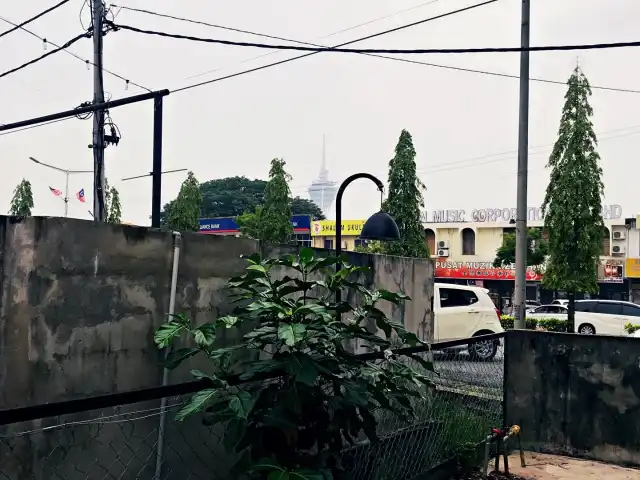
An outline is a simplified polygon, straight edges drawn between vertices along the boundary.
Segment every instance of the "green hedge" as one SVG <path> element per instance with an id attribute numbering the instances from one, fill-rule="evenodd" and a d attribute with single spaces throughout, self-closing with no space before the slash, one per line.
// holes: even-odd
<path id="1" fill-rule="evenodd" d="M 566 320 L 554 318 L 538 319 L 526 318 L 526 329 L 535 330 L 540 330 L 556 332 L 566 332 Z M 502 326 L 505 330 L 514 329 L 514 317 L 509 315 L 501 315 L 500 320 Z M 637 328 L 640 329 L 640 324 Z"/>
<path id="2" fill-rule="evenodd" d="M 631 334 L 637 331 L 638 330 L 640 330 L 640 325 L 635 324 L 631 324 L 630 322 L 626 324 L 625 323 L 624 327 L 628 334 Z"/>

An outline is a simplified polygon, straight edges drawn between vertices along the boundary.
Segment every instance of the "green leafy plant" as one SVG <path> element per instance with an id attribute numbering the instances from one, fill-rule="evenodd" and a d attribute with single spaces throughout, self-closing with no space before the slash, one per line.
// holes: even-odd
<path id="1" fill-rule="evenodd" d="M 193 172 L 189 171 L 187 177 L 182 184 L 178 196 L 171 206 L 167 214 L 167 224 L 168 228 L 179 231 L 199 231 L 199 220 L 203 198 L 200 189 L 200 185 Z"/>
<path id="2" fill-rule="evenodd" d="M 555 332 L 567 332 L 567 321 L 563 319 L 552 318 L 536 319 L 526 317 L 526 329 L 535 330 L 541 330 Z M 509 315 L 501 315 L 500 320 L 503 329 L 508 330 L 514 328 L 514 317 Z"/>
<path id="3" fill-rule="evenodd" d="M 628 334 L 632 334 L 639 330 L 640 330 L 640 325 L 629 323 L 631 322 L 629 322 L 624 325 L 624 328 Z"/>
<path id="4" fill-rule="evenodd" d="M 340 452 L 346 447 L 366 437 L 376 443 L 379 414 L 389 412 L 409 422 L 415 415 L 413 405 L 427 393 L 432 383 L 427 375 L 434 367 L 419 356 L 409 355 L 423 370 L 418 372 L 392 353 L 392 340 L 403 347 L 423 343 L 399 323 L 389 319 L 377 305 L 384 301 L 397 305 L 409 298 L 402 294 L 365 288 L 356 278 L 368 268 L 351 265 L 338 258 L 315 258 L 313 249 L 303 248 L 298 256 L 288 255 L 278 259 L 262 259 L 257 254 L 247 257 L 246 273 L 227 282 L 239 304 L 234 316 L 219 317 L 215 322 L 195 326 L 185 316 L 177 316 L 156 331 L 155 342 L 159 348 L 167 348 L 185 331 L 196 346 L 174 350 L 167 358 L 167 368 L 174 368 L 189 357 L 200 354 L 208 358 L 212 367 L 209 372 L 193 371 L 193 375 L 208 380 L 209 387 L 196 393 L 177 415 L 178 420 L 206 410 L 212 424 L 224 424 L 224 442 L 227 448 L 243 455 L 237 467 L 258 479 L 331 479 L 341 469 Z M 221 348 L 214 344 L 219 330 L 244 328 L 251 326 L 251 330 L 234 346 Z M 349 344 L 364 344 L 381 358 L 372 363 L 350 352 Z M 335 301 L 335 293 L 341 289 L 354 289 L 362 300 L 356 305 Z M 231 371 L 239 371 L 244 384 L 231 386 Z M 372 333 L 378 329 L 383 336 Z M 336 263 L 341 268 L 334 273 Z"/>
<path id="5" fill-rule="evenodd" d="M 13 195 L 10 205 L 10 215 L 22 217 L 31 216 L 31 211 L 34 206 L 31 184 L 28 180 L 24 179 L 15 187 Z"/>

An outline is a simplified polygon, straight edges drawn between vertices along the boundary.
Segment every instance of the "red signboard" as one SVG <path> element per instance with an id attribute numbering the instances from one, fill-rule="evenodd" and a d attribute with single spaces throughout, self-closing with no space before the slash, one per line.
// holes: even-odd
<path id="1" fill-rule="evenodd" d="M 435 278 L 467 279 L 472 280 L 515 280 L 515 269 L 507 268 L 496 268 L 492 266 L 490 262 L 458 262 L 436 261 Z M 526 272 L 526 276 L 527 281 L 541 281 L 544 276 L 530 268 Z"/>

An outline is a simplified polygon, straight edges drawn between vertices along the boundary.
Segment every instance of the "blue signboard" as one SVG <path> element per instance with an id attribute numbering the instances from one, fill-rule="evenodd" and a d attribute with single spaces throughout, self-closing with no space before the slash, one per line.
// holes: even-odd
<path id="1" fill-rule="evenodd" d="M 229 233 L 239 233 L 239 228 L 234 218 L 230 217 L 218 218 L 199 219 L 200 229 L 199 227 L 200 233 L 216 234 Z M 299 233 L 309 232 L 311 227 L 311 219 L 309 215 L 294 215 L 292 218 L 292 224 L 294 232 Z"/>

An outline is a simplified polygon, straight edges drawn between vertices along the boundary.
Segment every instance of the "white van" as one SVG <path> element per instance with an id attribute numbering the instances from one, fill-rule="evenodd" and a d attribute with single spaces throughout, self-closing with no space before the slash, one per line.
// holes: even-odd
<path id="1" fill-rule="evenodd" d="M 488 294 L 488 290 L 480 287 L 440 283 L 435 283 L 433 308 L 434 316 L 434 341 L 438 342 L 454 340 L 495 333 L 504 332 L 500 322 L 500 314 Z M 492 359 L 496 355 L 500 340 L 489 340 L 468 345 L 469 354 L 473 359 L 486 361 Z"/>

